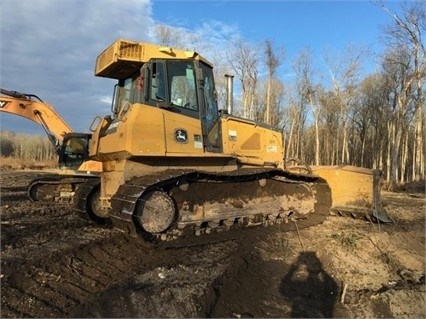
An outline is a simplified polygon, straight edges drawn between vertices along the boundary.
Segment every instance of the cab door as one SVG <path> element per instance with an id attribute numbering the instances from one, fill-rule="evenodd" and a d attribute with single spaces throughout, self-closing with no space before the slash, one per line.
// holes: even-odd
<path id="1" fill-rule="evenodd" d="M 200 116 L 203 133 L 203 141 L 206 152 L 223 153 L 220 119 L 215 88 L 213 73 L 212 69 L 203 64 L 200 67 L 201 72 L 200 89 L 199 88 L 200 96 Z"/>
<path id="2" fill-rule="evenodd" d="M 195 154 L 203 154 L 204 150 L 199 111 L 195 66 L 193 61 L 178 60 L 176 61 L 167 61 L 166 65 L 168 94 L 166 99 L 169 104 L 165 109 L 164 113 L 164 117 L 166 132 L 166 147 L 168 155 L 172 155 L 181 156 L 186 154 L 190 155 Z"/>

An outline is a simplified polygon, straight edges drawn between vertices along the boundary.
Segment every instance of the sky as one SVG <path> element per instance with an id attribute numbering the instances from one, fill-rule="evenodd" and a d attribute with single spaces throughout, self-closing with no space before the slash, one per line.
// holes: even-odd
<path id="1" fill-rule="evenodd" d="M 115 80 L 94 77 L 95 58 L 116 39 L 125 38 L 138 41 L 155 43 L 154 30 L 155 24 L 163 24 L 202 36 L 219 50 L 227 50 L 226 43 L 230 37 L 238 37 L 256 45 L 268 39 L 278 48 L 285 48 L 285 62 L 282 66 L 282 72 L 288 72 L 293 58 L 303 49 L 310 47 L 316 56 L 321 56 L 326 49 L 341 53 L 348 45 L 362 46 L 378 53 L 383 47 L 381 40 L 382 28 L 393 21 L 381 8 L 369 1 L 318 1 L 206 0 L 169 1 L 160 0 L 1 0 L 0 5 L 0 88 L 36 95 L 53 106 L 66 122 L 77 132 L 88 132 L 91 123 L 95 116 L 110 115 L 111 99 Z M 0 130 L 18 133 L 43 135 L 44 131 L 40 126 L 24 118 L 0 112 Z M 385 1 L 385 6 L 399 13 L 401 3 L 397 1 Z M 367 67 L 370 71 L 377 67 L 372 56 Z"/>

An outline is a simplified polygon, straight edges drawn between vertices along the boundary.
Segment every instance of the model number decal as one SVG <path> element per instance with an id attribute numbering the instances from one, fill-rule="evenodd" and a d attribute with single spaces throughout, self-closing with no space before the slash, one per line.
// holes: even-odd
<path id="1" fill-rule="evenodd" d="M 235 130 L 228 130 L 228 137 L 229 141 L 236 142 L 237 140 L 237 131 Z"/>
<path id="2" fill-rule="evenodd" d="M 277 153 L 278 151 L 278 147 L 275 145 L 268 145 L 267 148 L 267 153 Z"/>
<path id="3" fill-rule="evenodd" d="M 194 148 L 201 149 L 203 148 L 202 136 L 200 135 L 194 134 Z"/>

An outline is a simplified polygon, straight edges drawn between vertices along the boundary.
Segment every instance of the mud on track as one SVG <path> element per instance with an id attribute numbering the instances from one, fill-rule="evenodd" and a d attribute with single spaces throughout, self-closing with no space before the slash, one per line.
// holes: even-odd
<path id="1" fill-rule="evenodd" d="M 294 317 L 339 317 L 358 318 L 382 317 L 417 318 L 425 317 L 424 270 L 425 266 L 424 205 L 424 194 L 386 194 L 384 201 L 391 216 L 398 220 L 396 225 L 374 225 L 365 221 L 331 216 L 323 224 L 302 230 L 298 233 L 281 233 L 279 227 L 253 229 L 240 231 L 221 241 L 216 237 L 216 243 L 186 247 L 157 248 L 107 227 L 101 227 L 81 218 L 70 207 L 29 202 L 24 188 L 37 173 L 1 171 L 1 317 Z"/>

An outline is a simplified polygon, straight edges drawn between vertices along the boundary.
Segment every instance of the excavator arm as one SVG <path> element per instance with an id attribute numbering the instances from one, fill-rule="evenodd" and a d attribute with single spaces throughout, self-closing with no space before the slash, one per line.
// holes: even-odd
<path id="1" fill-rule="evenodd" d="M 43 101 L 37 96 L 33 94 L 27 94 L 0 88 L 0 111 L 24 117 L 42 126 L 58 154 L 60 150 L 61 145 L 66 134 L 73 132 L 71 128 L 59 115 L 51 105 Z"/>

